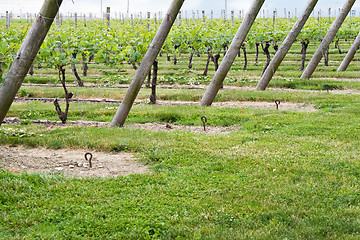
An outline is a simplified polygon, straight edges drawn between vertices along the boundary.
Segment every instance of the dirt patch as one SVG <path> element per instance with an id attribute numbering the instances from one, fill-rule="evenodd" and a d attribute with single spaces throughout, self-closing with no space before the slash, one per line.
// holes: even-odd
<path id="1" fill-rule="evenodd" d="M 14 173 L 20 173 L 24 172 L 31 173 L 58 173 L 63 174 L 66 176 L 79 178 L 90 177 L 116 177 L 121 175 L 125 175 L 145 173 L 149 171 L 146 166 L 136 162 L 132 153 L 115 153 L 117 154 L 98 152 L 92 152 L 93 156 L 91 169 L 89 163 L 85 159 L 83 150 L 73 150 L 69 149 L 55 150 L 45 149 L 43 148 L 29 149 L 22 147 L 10 147 L 2 146 L 0 149 L 0 166 L 1 168 Z"/>
<path id="2" fill-rule="evenodd" d="M 196 126 L 176 125 L 167 123 L 157 122 L 151 122 L 143 124 L 137 123 L 126 123 L 124 127 L 127 128 L 140 129 L 161 132 L 184 131 L 214 135 L 224 134 L 228 134 L 234 131 L 240 131 L 242 127 L 228 127 L 206 126 L 205 132 L 203 126 Z M 18 124 L 22 121 L 27 121 L 31 122 L 35 124 L 40 124 L 45 125 L 47 130 L 51 130 L 57 128 L 66 128 L 70 126 L 81 126 L 83 124 L 88 127 L 109 127 L 110 123 L 106 122 L 88 121 L 69 121 L 65 124 L 62 124 L 61 121 L 37 120 L 25 120 L 14 118 L 6 118 L 3 125 L 10 124 Z"/>
<path id="3" fill-rule="evenodd" d="M 235 131 L 240 131 L 242 127 L 221 127 L 207 126 L 204 132 L 204 127 L 202 126 L 193 126 L 177 125 L 166 123 L 154 122 L 156 123 L 147 123 L 143 124 L 133 123 L 125 124 L 126 129 L 127 128 L 131 128 L 148 130 L 158 132 L 163 132 L 182 131 L 186 131 L 190 132 L 207 134 L 212 135 L 219 135 L 223 134 L 225 135 Z"/>
<path id="4" fill-rule="evenodd" d="M 230 102 L 215 102 L 211 105 L 216 107 L 220 107 L 243 108 L 253 108 L 269 110 L 276 110 L 276 106 L 275 102 L 249 102 L 251 101 L 241 102 L 232 101 Z M 314 107 L 314 106 L 310 104 L 300 103 L 285 102 L 281 102 L 279 106 L 279 110 L 282 111 L 294 111 L 309 112 L 313 112 L 317 111 Z M 174 101 L 166 101 L 161 100 L 157 101 L 158 106 L 159 105 L 199 105 L 199 102 Z"/>

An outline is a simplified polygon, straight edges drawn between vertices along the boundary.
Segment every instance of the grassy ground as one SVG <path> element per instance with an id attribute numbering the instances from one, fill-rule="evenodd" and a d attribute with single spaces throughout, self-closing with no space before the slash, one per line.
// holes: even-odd
<path id="1" fill-rule="evenodd" d="M 137 160 L 149 166 L 151 173 L 113 178 L 72 179 L 60 175 L 28 174 L 17 175 L 0 169 L 0 239 L 81 239 L 85 238 L 104 239 L 360 239 L 360 192 L 359 133 L 360 95 L 336 95 L 323 92 L 294 92 L 222 90 L 215 101 L 264 101 L 273 102 L 276 97 L 283 101 L 313 104 L 318 111 L 313 112 L 278 111 L 247 108 L 243 109 L 189 106 L 156 106 L 145 103 L 134 105 L 127 122 L 168 122 L 187 125 L 201 125 L 200 117 L 204 113 L 208 118 L 208 124 L 214 126 L 241 126 L 241 130 L 225 135 L 212 135 L 178 131 L 168 132 L 157 132 L 124 128 L 85 128 L 89 149 L 110 152 L 131 152 L 136 154 Z M 52 148 L 62 150 L 68 148 L 84 148 L 82 128 L 76 127 L 50 129 L 24 121 L 21 125 L 5 124 L 0 129 L 0 145 Z M 349 72 L 339 73 L 335 72 L 338 62 L 331 62 L 331 66 L 327 68 L 320 66 L 313 80 L 299 80 L 298 64 L 287 61 L 279 72 L 276 81 L 277 87 L 300 89 L 323 90 L 326 83 L 333 89 L 359 89 L 357 64 L 352 65 Z M 30 102 L 13 103 L 8 116 L 14 116 L 26 119 L 57 119 L 52 103 Z M 130 81 L 135 71 L 129 67 L 125 70 L 93 65 L 90 77 L 84 78 L 87 83 L 91 82 L 106 86 Z M 208 83 L 209 78 L 197 82 L 199 73 L 186 69 L 186 55 L 176 67 L 164 60 L 160 64 L 164 83 L 169 84 L 175 80 L 180 83 Z M 238 86 L 255 86 L 262 68 L 252 63 L 247 71 L 240 70 L 241 63 L 231 71 L 226 83 Z M 85 120 L 111 121 L 118 106 L 106 104 L 81 104 Z M 204 90 L 171 89 L 158 89 L 158 99 L 169 100 L 198 101 Z M 99 88 L 80 88 L 79 92 L 80 98 L 100 98 L 121 99 L 127 89 Z M 62 88 L 22 87 L 23 96 L 56 98 L 63 97 Z M 24 81 L 32 83 L 57 83 L 56 71 L 47 69 L 35 69 L 36 75 Z M 71 104 L 69 119 L 81 119 L 78 104 Z M 150 93 L 148 89 L 142 89 L 138 98 L 147 99 Z M 74 80 L 68 69 L 69 84 Z M 124 74 L 124 79 L 113 74 Z"/>

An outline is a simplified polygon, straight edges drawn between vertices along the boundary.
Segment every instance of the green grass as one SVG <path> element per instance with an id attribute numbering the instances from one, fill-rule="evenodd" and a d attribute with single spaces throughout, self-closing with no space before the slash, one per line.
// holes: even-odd
<path id="1" fill-rule="evenodd" d="M 359 151 L 359 97 L 354 95 L 339 95 L 300 93 L 283 93 L 282 98 L 295 99 L 317 105 L 319 111 L 310 113 L 267 110 L 244 109 L 244 114 L 240 114 L 238 109 L 209 107 L 204 109 L 211 126 L 241 126 L 242 130 L 219 136 L 178 131 L 172 132 L 155 132 L 125 128 L 85 128 L 90 149 L 113 152 L 122 151 L 135 152 L 138 160 L 150 167 L 152 173 L 114 178 L 72 179 L 57 175 L 27 174 L 17 175 L 4 171 L 0 171 L 0 238 L 7 239 L 59 238 L 150 239 L 290 239 L 358 239 L 360 235 L 360 189 L 358 185 L 360 176 Z M 44 126 L 31 125 L 6 125 L 1 128 L 13 128 L 11 133 L 0 133 L 0 144 L 60 149 L 67 148 L 83 148 L 82 128 L 78 127 L 47 130 Z M 201 108 L 194 106 L 169 106 L 163 107 L 141 104 L 134 107 L 127 122 L 143 122 L 160 121 L 191 125 L 200 125 Z M 15 103 L 11 109 L 11 114 L 19 116 L 27 111 L 40 111 L 38 118 L 51 119 L 52 104 L 34 103 Z M 84 104 L 85 118 L 92 120 L 111 120 L 115 110 L 110 105 Z M 223 91 L 218 98 L 237 100 L 255 95 L 263 100 L 271 99 L 275 93 L 267 92 L 256 93 L 250 92 Z M 78 118 L 74 105 L 73 115 Z M 186 95 L 186 90 L 179 93 Z"/>
<path id="2" fill-rule="evenodd" d="M 97 178 L 75 179 L 55 174 L 14 174 L 0 169 L 0 239 L 360 239 L 360 192 L 359 133 L 360 95 L 336 95 L 323 92 L 284 92 L 271 90 L 263 92 L 238 90 L 221 90 L 216 98 L 217 102 L 232 101 L 261 101 L 272 102 L 278 98 L 283 102 L 294 102 L 314 105 L 316 112 L 281 111 L 246 108 L 242 109 L 190 106 L 156 106 L 148 104 L 150 89 L 141 89 L 138 98 L 142 102 L 133 106 L 126 123 L 168 122 L 179 125 L 202 126 L 200 118 L 205 113 L 210 126 L 237 126 L 240 130 L 224 135 L 214 135 L 181 131 L 159 132 L 129 128 L 85 128 L 88 145 L 91 151 L 95 150 L 114 153 L 123 151 L 135 153 L 137 160 L 150 168 L 150 173 L 112 178 Z M 0 128 L 0 145 L 50 148 L 62 151 L 67 148 L 85 149 L 82 128 L 74 127 L 48 129 L 44 126 L 29 123 L 29 119 L 58 120 L 53 103 L 15 102 L 7 115 L 26 120 L 19 125 L 5 124 Z M 324 90 L 327 83 L 331 89 L 360 90 L 358 58 L 354 61 L 346 72 L 338 73 L 336 69 L 343 57 L 331 48 L 330 67 L 319 66 L 311 80 L 299 80 L 301 72 L 296 69 L 300 66 L 300 45 L 296 42 L 269 87 L 309 90 Z M 102 86 L 101 88 L 78 88 L 80 98 L 122 99 L 127 89 L 109 88 L 115 84 L 129 84 L 136 70 L 125 64 L 114 68 L 95 64 L 90 66 L 88 77 L 83 77 L 84 82 Z M 214 73 L 213 64 L 209 70 L 209 78 L 201 78 L 207 55 L 196 58 L 192 71 L 187 68 L 188 55 L 183 54 L 176 66 L 160 57 L 159 84 L 176 84 L 207 85 Z M 260 77 L 266 58 L 262 53 L 258 63 L 254 63 L 255 49 L 248 49 L 250 62 L 246 71 L 242 70 L 244 58 L 237 59 L 226 81 L 226 85 L 255 87 Z M 84 120 L 103 121 L 110 122 L 118 106 L 109 104 L 80 104 Z M 175 101 L 198 101 L 205 90 L 172 89 L 158 89 L 157 99 Z M 23 86 L 18 96 L 30 97 L 64 98 L 63 88 L 33 87 Z M 58 84 L 57 72 L 52 69 L 35 69 L 35 75 L 26 78 L 25 83 Z M 78 103 L 71 103 L 68 120 L 80 120 L 81 116 Z M 319 44 L 311 43 L 307 63 Z M 67 83 L 74 83 L 74 78 L 69 68 L 67 72 Z M 343 42 L 342 48 L 345 52 L 350 46 Z M 71 86 L 68 91 L 77 92 Z"/>

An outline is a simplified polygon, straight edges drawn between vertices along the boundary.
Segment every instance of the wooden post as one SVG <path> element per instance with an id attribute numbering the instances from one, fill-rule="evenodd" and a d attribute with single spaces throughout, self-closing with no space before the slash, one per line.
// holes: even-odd
<path id="1" fill-rule="evenodd" d="M 264 72 L 256 88 L 258 90 L 265 90 L 278 68 L 288 52 L 292 45 L 295 41 L 304 26 L 311 14 L 318 1 L 319 0 L 309 0 L 308 4 L 303 14 L 299 18 L 282 44 L 276 53 L 274 57 L 267 68 Z M 290 16 L 290 11 L 289 14 Z"/>
<path id="2" fill-rule="evenodd" d="M 159 29 L 156 34 L 147 52 L 144 57 L 142 62 L 135 75 L 129 87 L 119 108 L 110 125 L 113 127 L 117 126 L 121 127 L 123 126 L 133 104 L 140 90 L 142 85 L 152 66 L 166 39 L 185 0 L 173 0 L 171 5 L 161 24 Z"/>
<path id="3" fill-rule="evenodd" d="M 29 31 L 12 64 L 0 88 L 0 125 L 1 125 L 9 109 L 29 70 L 51 26 L 61 4 L 63 0 L 45 0 L 41 9 L 39 17 L 35 21 Z"/>
<path id="4" fill-rule="evenodd" d="M 288 15 L 288 21 L 290 24 L 291 20 L 291 12 L 289 10 Z"/>
<path id="5" fill-rule="evenodd" d="M 149 12 L 147 12 L 147 29 L 149 32 L 150 28 L 150 23 L 151 13 Z"/>
<path id="6" fill-rule="evenodd" d="M 330 22 L 331 20 L 331 8 L 329 8 L 328 11 L 328 18 Z"/>
<path id="7" fill-rule="evenodd" d="M 77 29 L 78 24 L 77 20 L 78 22 L 78 16 L 76 12 L 74 16 L 75 20 L 75 28 Z"/>
<path id="8" fill-rule="evenodd" d="M 110 7 L 107 7 L 106 12 L 106 19 L 108 27 L 109 29 L 110 27 L 110 15 L 111 17 L 110 13 L 110 9 L 111 11 Z"/>
<path id="9" fill-rule="evenodd" d="M 234 10 L 232 10 L 231 13 L 231 17 L 232 27 L 234 27 Z"/>
<path id="10" fill-rule="evenodd" d="M 285 7 L 284 9 L 284 17 L 286 20 L 287 16 L 287 12 Z"/>
<path id="11" fill-rule="evenodd" d="M 356 38 L 353 44 L 349 50 L 346 56 L 337 70 L 338 71 L 345 71 L 353 59 L 356 53 L 360 46 L 360 33 L 359 33 Z"/>
<path id="12" fill-rule="evenodd" d="M 211 21 L 213 21 L 214 17 L 214 12 L 215 11 L 211 10 Z"/>
<path id="13" fill-rule="evenodd" d="M 134 28 L 134 17 L 132 13 L 131 16 L 131 27 Z"/>
<path id="14" fill-rule="evenodd" d="M 265 0 L 254 0 L 249 10 L 239 28 L 226 54 L 214 76 L 210 84 L 201 101 L 201 105 L 210 106 L 214 100 L 218 92 L 222 85 L 224 80 L 234 61 L 240 50 L 240 48 L 243 43 L 255 20 Z"/>
<path id="15" fill-rule="evenodd" d="M 273 25 L 275 25 L 276 21 L 276 11 L 273 11 Z"/>
<path id="16" fill-rule="evenodd" d="M 8 11 L 6 11 L 6 28 L 9 29 L 10 29 L 10 16 Z"/>
<path id="17" fill-rule="evenodd" d="M 204 25 L 205 29 L 207 27 L 206 23 L 206 19 L 205 12 L 203 9 L 202 14 Z"/>
<path id="18" fill-rule="evenodd" d="M 178 21 L 178 26 L 181 26 L 182 24 L 182 13 L 183 12 L 179 11 L 178 19 L 179 23 Z"/>
<path id="19" fill-rule="evenodd" d="M 308 79 L 311 77 L 322 58 L 325 52 L 329 47 L 337 32 L 346 18 L 349 12 L 354 4 L 356 0 L 347 0 L 339 15 L 334 22 L 315 53 L 301 77 L 303 79 Z"/>

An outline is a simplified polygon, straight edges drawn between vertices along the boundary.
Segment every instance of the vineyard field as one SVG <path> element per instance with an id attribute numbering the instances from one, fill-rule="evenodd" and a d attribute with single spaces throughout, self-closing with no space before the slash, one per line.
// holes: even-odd
<path id="1" fill-rule="evenodd" d="M 109 126 L 160 24 L 143 20 L 125 21 L 111 20 L 110 29 L 104 20 L 79 21 L 76 28 L 74 21 L 63 20 L 61 27 L 54 22 L 0 129 L 0 239 L 265 239 L 360 239 L 360 152 L 359 148 L 360 134 L 360 51 L 345 72 L 337 72 L 338 68 L 359 32 L 360 17 L 348 17 L 330 46 L 327 65 L 323 59 L 311 79 L 300 79 L 304 43 L 309 43 L 306 49 L 305 68 L 334 19 L 311 17 L 275 74 L 266 91 L 255 90 L 268 59 L 263 48 L 268 45 L 271 59 L 297 19 L 282 19 L 258 18 L 245 41 L 212 106 L 203 108 L 200 102 L 237 30 L 240 20 L 206 19 L 206 28 L 202 19 L 176 21 L 157 59 L 156 105 L 151 103 L 151 96 L 154 90 L 146 78 L 123 128 Z M 0 83 L 4 79 L 30 26 L 26 21 L 14 19 L 7 30 L 5 21 L 0 20 Z M 54 101 L 60 106 L 70 105 L 66 123 L 61 123 Z M 94 153 L 93 167 L 83 158 L 86 152 Z"/>

